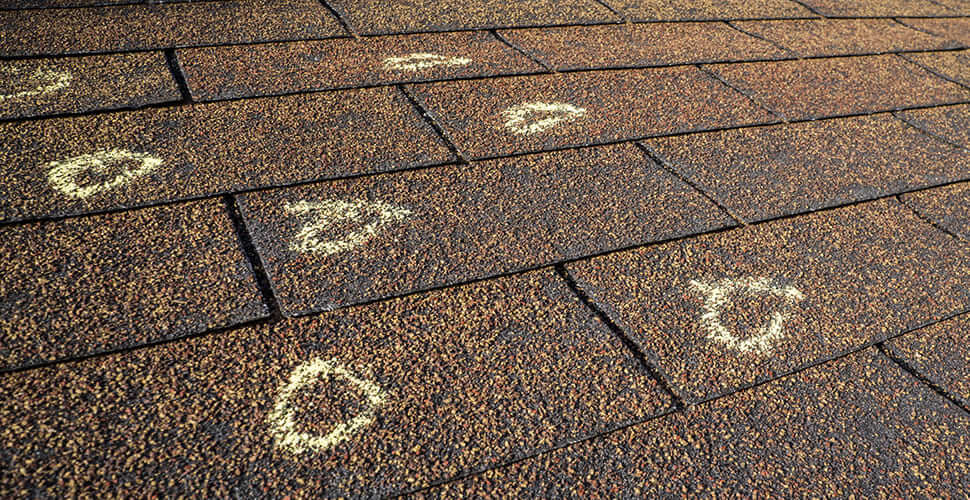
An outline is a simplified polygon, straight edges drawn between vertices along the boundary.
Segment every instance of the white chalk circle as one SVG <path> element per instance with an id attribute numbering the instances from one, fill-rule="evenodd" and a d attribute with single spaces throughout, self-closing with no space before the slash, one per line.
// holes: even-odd
<path id="1" fill-rule="evenodd" d="M 376 410 L 385 403 L 386 394 L 376 383 L 357 377 L 334 359 L 316 358 L 295 368 L 286 383 L 281 386 L 273 409 L 267 418 L 273 438 L 277 448 L 296 454 L 324 451 L 348 439 L 355 433 L 374 422 Z M 362 393 L 369 407 L 358 415 L 344 422 L 337 423 L 329 433 L 321 435 L 297 431 L 295 416 L 298 409 L 289 402 L 297 391 L 319 379 L 326 379 L 338 377 L 348 382 Z"/>
<path id="2" fill-rule="evenodd" d="M 68 87 L 72 79 L 72 75 L 68 72 L 43 69 L 38 69 L 28 78 L 37 84 L 35 87 L 9 94 L 0 94 L 0 102 L 11 99 L 18 99 L 28 97 L 33 97 L 53 92 Z M 20 70 L 13 68 L 6 68 L 4 71 L 6 77 L 12 74 L 15 75 L 20 73 Z"/>
<path id="3" fill-rule="evenodd" d="M 56 189 L 68 196 L 79 199 L 85 199 L 93 195 L 113 189 L 126 184 L 138 177 L 143 176 L 153 171 L 162 164 L 163 160 L 149 154 L 120 149 L 110 149 L 47 163 L 49 183 Z M 88 172 L 110 178 L 102 182 L 82 185 L 80 177 Z"/>
<path id="4" fill-rule="evenodd" d="M 467 58 L 455 57 L 451 57 L 430 53 L 413 53 L 406 56 L 400 57 L 391 57 L 384 59 L 383 64 L 385 70 L 404 71 L 416 71 L 430 68 L 438 66 L 462 66 L 470 64 L 472 60 Z"/>
<path id="5" fill-rule="evenodd" d="M 503 113 L 506 128 L 519 135 L 525 135 L 539 133 L 554 127 L 561 123 L 573 121 L 586 114 L 586 109 L 578 107 L 565 103 L 552 103 L 536 102 L 522 104 L 506 109 Z"/>
<path id="6" fill-rule="evenodd" d="M 764 277 L 747 277 L 734 279 L 727 278 L 707 283 L 694 280 L 689 281 L 690 288 L 704 296 L 703 313 L 700 318 L 700 322 L 710 340 L 715 341 L 742 352 L 770 353 L 775 342 L 784 338 L 784 323 L 794 305 L 804 299 L 804 295 L 793 286 L 776 286 L 772 279 Z M 732 333 L 721 321 L 720 317 L 722 309 L 733 304 L 731 297 L 738 294 L 771 296 L 783 299 L 782 310 L 772 312 L 768 323 L 759 328 L 756 335 L 742 339 Z"/>
<path id="7" fill-rule="evenodd" d="M 287 204 L 283 208 L 289 214 L 312 218 L 299 231 L 290 247 L 293 251 L 318 254 L 329 256 L 352 249 L 367 242 L 378 234 L 382 228 L 391 223 L 403 220 L 412 213 L 407 209 L 382 202 L 331 200 L 312 202 L 306 200 Z M 324 233 L 335 225 L 347 222 L 361 224 L 360 229 L 349 232 L 337 239 L 325 239 Z"/>

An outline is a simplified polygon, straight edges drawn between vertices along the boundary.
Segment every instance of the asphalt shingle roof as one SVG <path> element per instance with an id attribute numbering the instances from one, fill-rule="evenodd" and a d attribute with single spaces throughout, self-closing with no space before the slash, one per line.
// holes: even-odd
<path id="1" fill-rule="evenodd" d="M 964 497 L 970 489 L 970 58 L 970 4 L 965 0 L 794 1 L 538 0 L 527 2 L 292 0 L 0 0 L 0 389 L 0 497 L 393 497 L 911 496 Z"/>

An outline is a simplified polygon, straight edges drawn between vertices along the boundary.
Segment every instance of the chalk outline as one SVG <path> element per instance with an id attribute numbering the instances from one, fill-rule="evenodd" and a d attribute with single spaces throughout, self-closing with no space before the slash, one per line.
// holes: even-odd
<path id="1" fill-rule="evenodd" d="M 304 216 L 317 212 L 322 212 L 322 216 L 317 216 L 315 221 L 306 223 L 295 236 L 295 241 L 291 243 L 290 249 L 298 252 L 320 254 L 328 256 L 350 250 L 365 243 L 377 236 L 382 228 L 390 223 L 403 220 L 413 213 L 408 209 L 386 203 L 361 200 L 348 201 L 336 199 L 329 199 L 315 202 L 304 200 L 296 202 L 287 202 L 284 206 L 284 210 L 291 215 Z M 346 220 L 361 222 L 365 217 L 365 211 L 377 211 L 377 219 L 366 224 L 359 230 L 350 232 L 341 239 L 321 241 L 316 234 L 337 221 Z"/>
<path id="2" fill-rule="evenodd" d="M 550 129 L 563 122 L 576 120 L 586 114 L 586 109 L 566 103 L 559 103 L 534 102 L 520 104 L 504 110 L 502 114 L 505 119 L 505 127 L 518 135 L 534 134 Z M 538 113 L 556 113 L 556 114 L 527 125 L 525 125 L 531 116 Z"/>
<path id="3" fill-rule="evenodd" d="M 44 80 L 48 80 L 49 84 L 43 84 L 36 87 L 34 89 L 21 91 L 13 94 L 0 94 L 0 102 L 10 99 L 18 99 L 26 97 L 32 97 L 49 93 L 65 88 L 69 86 L 73 76 L 70 72 L 49 69 L 37 68 L 29 78 Z M 16 74 L 20 72 L 17 68 L 8 68 L 4 71 L 8 73 L 11 71 Z"/>
<path id="4" fill-rule="evenodd" d="M 377 409 L 386 402 L 386 394 L 381 387 L 372 382 L 356 376 L 335 359 L 315 358 L 296 367 L 291 373 L 287 382 L 281 386 L 273 409 L 267 418 L 276 447 L 298 455 L 309 451 L 321 452 L 349 439 L 355 433 L 374 422 Z M 322 436 L 296 430 L 296 423 L 294 419 L 297 409 L 291 405 L 289 401 L 298 390 L 321 377 L 330 377 L 335 375 L 339 376 L 352 384 L 362 392 L 370 405 L 364 412 L 347 421 L 338 423 L 328 434 Z"/>
<path id="5" fill-rule="evenodd" d="M 61 160 L 52 161 L 47 163 L 49 183 L 56 189 L 68 196 L 83 200 L 93 195 L 113 189 L 126 184 L 135 178 L 148 174 L 164 163 L 164 160 L 146 153 L 133 152 L 125 149 L 114 148 L 109 150 L 102 150 Z M 122 171 L 110 181 L 81 187 L 77 183 L 77 176 L 85 171 L 92 169 L 103 169 L 108 165 L 125 160 L 132 160 L 141 163 L 141 167 L 131 170 Z"/>
<path id="6" fill-rule="evenodd" d="M 416 71 L 438 66 L 463 66 L 473 63 L 472 59 L 460 57 L 450 57 L 437 54 L 420 52 L 401 57 L 389 57 L 383 60 L 383 65 L 385 70 L 407 71 Z"/>

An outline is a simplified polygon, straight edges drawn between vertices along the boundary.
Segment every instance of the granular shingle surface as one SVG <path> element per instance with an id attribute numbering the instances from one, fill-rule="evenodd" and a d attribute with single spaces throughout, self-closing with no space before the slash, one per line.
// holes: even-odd
<path id="1" fill-rule="evenodd" d="M 970 50 L 964 50 L 962 51 L 956 51 L 936 53 L 928 53 L 908 54 L 902 55 L 907 59 L 931 70 L 936 73 L 952 80 L 966 87 L 970 88 Z"/>
<path id="2" fill-rule="evenodd" d="M 884 200 L 601 257 L 566 266 L 583 289 L 617 322 L 659 367 L 682 396 L 693 402 L 721 394 L 830 358 L 970 308 L 970 248 L 928 224 L 894 200 Z"/>
<path id="3" fill-rule="evenodd" d="M 463 472 L 499 464 L 659 414 L 670 404 L 618 338 L 592 315 L 553 272 L 541 272 L 328 314 L 311 320 L 285 321 L 273 327 L 249 328 L 102 358 L 15 374 L 0 379 L 0 442 L 3 448 L 0 487 L 2 496 L 72 496 L 81 491 L 99 491 L 107 495 L 298 496 L 384 496 L 454 477 Z M 351 422 L 339 438 L 333 435 L 342 422 Z"/>
<path id="4" fill-rule="evenodd" d="M 0 118 L 15 118 L 116 108 L 131 108 L 153 103 L 177 101 L 181 96 L 162 53 L 140 53 L 57 59 L 36 59 L 0 62 L 0 74 L 4 75 L 0 87 Z"/>
<path id="5" fill-rule="evenodd" d="M 956 44 L 948 40 L 906 27 L 889 19 L 828 19 L 822 20 L 748 21 L 734 24 L 746 32 L 768 39 L 804 57 L 862 54 L 874 54 L 901 51 L 928 50 L 951 48 Z"/>
<path id="6" fill-rule="evenodd" d="M 541 72 L 543 68 L 486 32 L 457 32 L 449 33 L 354 39 L 342 39 L 276 44 L 200 48 L 179 51 L 179 59 L 187 75 L 188 83 L 194 97 L 201 99 L 227 98 L 308 90 L 499 75 L 503 74 Z"/>
<path id="7" fill-rule="evenodd" d="M 970 418 L 872 349 L 699 407 L 683 415 L 670 416 L 457 482 L 431 491 L 429 497 L 580 497 L 584 498 L 653 497 L 840 497 L 850 492 L 872 498 L 916 496 L 937 497 L 959 496 L 970 488 L 968 460 Z"/>
<path id="8" fill-rule="evenodd" d="M 847 118 L 662 138 L 643 142 L 661 159 L 743 219 L 753 221 L 860 201 L 903 191 L 970 178 L 970 152 L 930 137 L 888 114 Z"/>
<path id="9" fill-rule="evenodd" d="M 741 60 L 758 60 L 791 57 L 788 53 L 763 40 L 748 36 L 720 23 L 657 23 L 590 26 L 578 26 L 502 31 L 502 36 L 559 70 L 590 68 L 616 68 Z"/>
<path id="10" fill-rule="evenodd" d="M 0 12 L 0 55 L 7 56 L 41 54 L 85 53 L 103 51 L 139 50 L 179 46 L 334 37 L 346 34 L 330 11 L 314 0 L 240 0 L 228 1 L 184 2 L 160 5 L 153 4 L 129 5 L 68 10 L 62 9 L 13 11 Z"/>
<path id="11" fill-rule="evenodd" d="M 7 180 L 0 188 L 0 217 L 5 220 L 77 213 L 201 196 L 219 192 L 444 162 L 453 159 L 447 148 L 397 88 L 378 88 L 270 99 L 260 99 L 1 125 L 0 169 Z M 121 152 L 129 157 L 116 158 Z"/>
<path id="12" fill-rule="evenodd" d="M 224 206 L 216 200 L 74 220 L 0 228 L 0 288 L 0 370 L 66 357 L 88 354 L 203 331 L 265 316 L 265 308 L 245 258 L 240 249 Z"/>
<path id="13" fill-rule="evenodd" d="M 732 125 L 774 122 L 776 118 L 740 94 L 694 67 L 671 68 L 563 74 L 415 85 L 409 87 L 466 155 L 474 158 L 592 144 Z"/>
<path id="14" fill-rule="evenodd" d="M 906 361 L 904 362 L 944 390 L 947 394 L 970 409 L 970 316 L 962 316 L 951 320 L 939 323 L 894 339 L 886 344 L 892 354 Z"/>
<path id="15" fill-rule="evenodd" d="M 884 17 L 901 16 L 941 16 L 954 15 L 956 12 L 933 0 L 855 0 L 851 1 L 839 0 L 800 0 L 800 2 L 817 12 L 828 17 L 863 17 L 880 16 Z"/>
<path id="16" fill-rule="evenodd" d="M 970 105 L 960 105 L 927 109 L 906 111 L 898 113 L 899 117 L 921 129 L 950 141 L 965 148 L 970 149 Z"/>
<path id="17" fill-rule="evenodd" d="M 316 186 L 258 193 L 242 197 L 243 208 L 285 311 L 296 314 L 463 281 L 721 227 L 733 223 L 715 205 L 651 162 L 632 144 L 567 151 L 365 178 Z"/>
<path id="18" fill-rule="evenodd" d="M 767 62 L 707 66 L 713 71 L 733 85 L 747 92 L 770 109 L 780 113 L 789 119 L 802 119 L 893 110 L 901 108 L 970 101 L 970 90 L 941 78 L 895 55 Z"/>
<path id="19" fill-rule="evenodd" d="M 949 18 L 947 19 L 907 19 L 903 20 L 904 23 L 914 28 L 934 34 L 960 43 L 966 47 L 970 46 L 970 19 L 964 18 Z"/>
<path id="20" fill-rule="evenodd" d="M 901 201 L 912 208 L 918 213 L 949 231 L 966 239 L 970 240 L 970 184 L 960 183 L 944 187 L 906 194 L 900 196 Z"/>
<path id="21" fill-rule="evenodd" d="M 678 2 L 667 0 L 610 0 L 606 2 L 631 19 L 642 21 L 665 20 L 699 20 L 765 18 L 793 18 L 816 17 L 818 16 L 796 2 L 788 0 L 727 0 L 723 1 L 705 0 L 686 2 Z"/>
<path id="22" fill-rule="evenodd" d="M 536 0 L 529 2 L 512 2 L 504 0 L 485 0 L 474 2 L 459 0 L 414 0 L 406 2 L 387 2 L 380 0 L 329 0 L 330 5 L 347 18 L 349 23 L 357 32 L 365 34 L 382 34 L 469 29 L 480 28 L 618 22 L 619 18 L 600 3 L 590 0 Z"/>

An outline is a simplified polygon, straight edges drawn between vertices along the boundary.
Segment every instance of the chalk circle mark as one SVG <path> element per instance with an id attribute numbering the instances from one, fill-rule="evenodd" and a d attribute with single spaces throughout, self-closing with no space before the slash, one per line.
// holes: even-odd
<path id="1" fill-rule="evenodd" d="M 737 279 L 726 278 L 711 282 L 703 282 L 692 279 L 689 283 L 690 288 L 704 297 L 703 312 L 700 318 L 700 324 L 706 331 L 709 339 L 741 352 L 754 352 L 766 355 L 772 351 L 774 343 L 784 338 L 784 324 L 792 308 L 800 301 L 804 299 L 803 293 L 791 285 L 779 286 L 772 279 L 765 277 L 746 277 Z M 767 323 L 758 328 L 756 335 L 743 339 L 733 333 L 721 322 L 721 313 L 724 308 L 733 304 L 732 295 L 744 294 L 752 296 L 763 295 L 783 299 L 781 310 L 772 311 Z"/>
<path id="2" fill-rule="evenodd" d="M 414 53 L 401 57 L 391 57 L 384 59 L 383 64 L 385 70 L 400 71 L 415 71 L 440 66 L 462 66 L 470 64 L 472 60 L 468 58 L 456 57 L 451 57 L 430 53 Z"/>
<path id="3" fill-rule="evenodd" d="M 19 99 L 47 94 L 68 87 L 73 77 L 71 73 L 67 72 L 40 68 L 36 70 L 28 77 L 28 81 L 34 81 L 36 86 L 29 89 L 7 94 L 0 94 L 0 102 L 12 99 Z M 20 70 L 13 68 L 4 69 L 5 77 L 19 74 Z"/>
<path id="4" fill-rule="evenodd" d="M 117 188 L 153 171 L 163 164 L 163 160 L 149 154 L 120 149 L 110 149 L 47 163 L 48 173 L 48 180 L 53 187 L 68 196 L 78 199 L 85 199 L 97 194 Z M 86 175 L 108 178 L 102 182 L 84 183 L 81 178 Z"/>
<path id="5" fill-rule="evenodd" d="M 386 394 L 377 384 L 357 376 L 334 359 L 315 358 L 310 361 L 300 365 L 294 369 L 289 378 L 281 387 L 273 408 L 267 418 L 276 447 L 294 454 L 300 454 L 308 452 L 321 452 L 351 438 L 351 436 L 374 422 L 376 410 L 385 403 Z M 361 413 L 346 421 L 337 423 L 329 433 L 323 435 L 297 431 L 295 417 L 298 410 L 290 401 L 301 388 L 311 385 L 318 379 L 330 379 L 338 377 L 348 382 L 361 392 L 369 406 Z"/>
<path id="6" fill-rule="evenodd" d="M 514 133 L 520 135 L 529 135 L 545 131 L 565 122 L 569 122 L 586 115 L 586 109 L 565 103 L 555 103 L 535 102 L 522 104 L 508 108 L 502 114 L 505 121 L 505 127 Z"/>
<path id="7" fill-rule="evenodd" d="M 320 254 L 328 256 L 349 250 L 365 243 L 379 234 L 382 228 L 391 223 L 403 220 L 412 214 L 408 209 L 381 202 L 373 202 L 360 200 L 348 201 L 333 199 L 313 202 L 305 200 L 286 204 L 283 210 L 292 215 L 311 218 L 296 235 L 290 249 L 298 252 Z M 359 229 L 351 231 L 336 239 L 327 239 L 326 232 L 336 227 L 344 226 L 347 222 L 360 225 Z"/>

